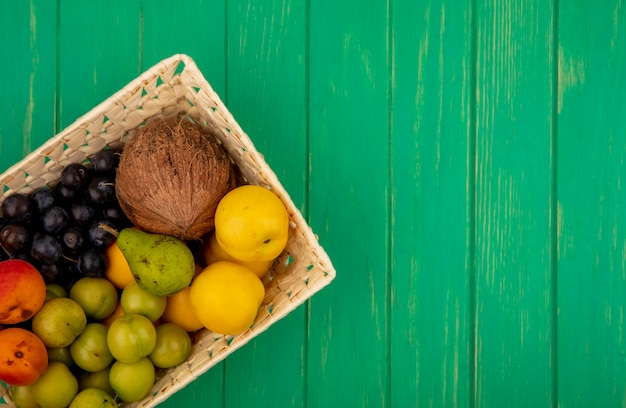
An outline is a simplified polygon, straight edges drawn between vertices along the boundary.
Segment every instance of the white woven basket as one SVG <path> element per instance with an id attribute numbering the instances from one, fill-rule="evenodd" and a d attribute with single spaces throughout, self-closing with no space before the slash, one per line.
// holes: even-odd
<path id="1" fill-rule="evenodd" d="M 253 327 L 238 336 L 225 336 L 202 330 L 195 337 L 191 357 L 182 365 L 164 372 L 146 398 L 126 407 L 152 407 L 162 402 L 292 311 L 333 280 L 336 273 L 328 256 L 270 167 L 241 128 L 189 56 L 179 54 L 163 60 L 59 133 L 0 176 L 1 193 L 0 200 L 15 192 L 28 193 L 41 185 L 56 185 L 63 167 L 72 162 L 84 162 L 106 146 L 121 147 L 134 133 L 138 127 L 155 118 L 185 115 L 212 132 L 219 138 L 240 170 L 247 183 L 267 186 L 281 198 L 291 217 L 290 237 L 286 248 L 265 278 L 266 294 Z M 0 394 L 9 406 L 14 407 L 5 387 L 0 386 Z"/>

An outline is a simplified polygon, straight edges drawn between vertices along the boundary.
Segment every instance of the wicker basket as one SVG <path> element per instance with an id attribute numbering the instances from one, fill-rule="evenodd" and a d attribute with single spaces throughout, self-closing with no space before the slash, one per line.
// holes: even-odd
<path id="1" fill-rule="evenodd" d="M 248 184 L 266 185 L 279 196 L 289 211 L 291 219 L 290 237 L 286 249 L 275 262 L 270 272 L 265 276 L 266 294 L 253 327 L 238 336 L 225 336 L 202 330 L 195 336 L 191 357 L 182 365 L 161 373 L 151 392 L 142 401 L 124 405 L 130 407 L 150 407 L 162 402 L 292 311 L 333 280 L 335 271 L 329 258 L 272 170 L 203 76 L 192 59 L 185 55 L 175 55 L 162 61 L 147 71 L 16 164 L 0 176 L 0 183 L 3 187 L 0 200 L 15 192 L 27 193 L 40 186 L 56 184 L 63 167 L 72 162 L 84 162 L 105 146 L 120 147 L 130 138 L 138 127 L 154 118 L 186 115 L 200 125 L 214 132 L 224 145 Z M 14 406 L 5 387 L 1 386 L 0 394 L 9 406 Z"/>

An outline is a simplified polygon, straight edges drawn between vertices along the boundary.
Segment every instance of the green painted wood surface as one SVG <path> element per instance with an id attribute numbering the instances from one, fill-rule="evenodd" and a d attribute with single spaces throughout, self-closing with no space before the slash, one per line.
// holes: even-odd
<path id="1" fill-rule="evenodd" d="M 624 341 L 624 309 L 626 305 L 626 197 L 622 187 L 626 157 L 626 10 L 621 0 L 406 1 L 252 0 L 123 1 L 0 1 L 0 76 L 5 79 L 0 104 L 0 171 L 5 169 L 155 63 L 175 53 L 190 54 L 279 177 L 333 259 L 338 275 L 332 285 L 161 405 L 165 406 L 276 407 L 620 407 L 626 404 L 626 345 Z"/>
<path id="2" fill-rule="evenodd" d="M 456 1 L 420 3 L 409 0 L 392 4 L 390 19 L 393 23 L 392 41 L 391 158 L 391 267 L 390 354 L 390 384 L 387 405 L 410 407 L 471 406 L 473 388 L 472 357 L 472 314 L 471 302 L 473 278 L 473 182 L 474 150 L 472 87 L 474 83 L 473 52 L 473 12 L 469 2 L 462 4 Z"/>

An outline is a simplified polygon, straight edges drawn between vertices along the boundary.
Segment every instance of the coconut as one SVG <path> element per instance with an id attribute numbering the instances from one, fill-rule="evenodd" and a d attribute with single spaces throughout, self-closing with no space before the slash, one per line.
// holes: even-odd
<path id="1" fill-rule="evenodd" d="M 197 239 L 214 229 L 215 210 L 221 198 L 237 184 L 233 166 L 227 153 L 214 135 L 203 132 L 197 124 L 181 118 L 153 120 L 140 129 L 129 139 L 121 154 L 115 180 L 116 194 L 122 210 L 134 225 L 148 232 L 170 235 L 185 241 Z"/>

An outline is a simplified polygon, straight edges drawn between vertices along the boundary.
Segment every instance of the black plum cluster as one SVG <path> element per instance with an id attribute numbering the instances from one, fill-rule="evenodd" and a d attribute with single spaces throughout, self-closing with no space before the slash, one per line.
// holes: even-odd
<path id="1" fill-rule="evenodd" d="M 130 222 L 120 208 L 115 193 L 115 174 L 119 160 L 119 152 L 108 148 L 99 152 L 88 162 L 81 164 L 75 163 L 67 165 L 62 171 L 59 182 L 54 186 L 47 186 L 35 189 L 29 194 L 16 193 L 9 196 L 0 204 L 0 259 L 20 258 L 32 263 L 42 274 L 47 283 L 57 283 L 69 288 L 73 282 L 83 276 L 103 276 L 107 263 L 105 252 L 106 248 L 115 241 L 115 237 L 103 225 L 118 230 L 130 226 Z"/>

